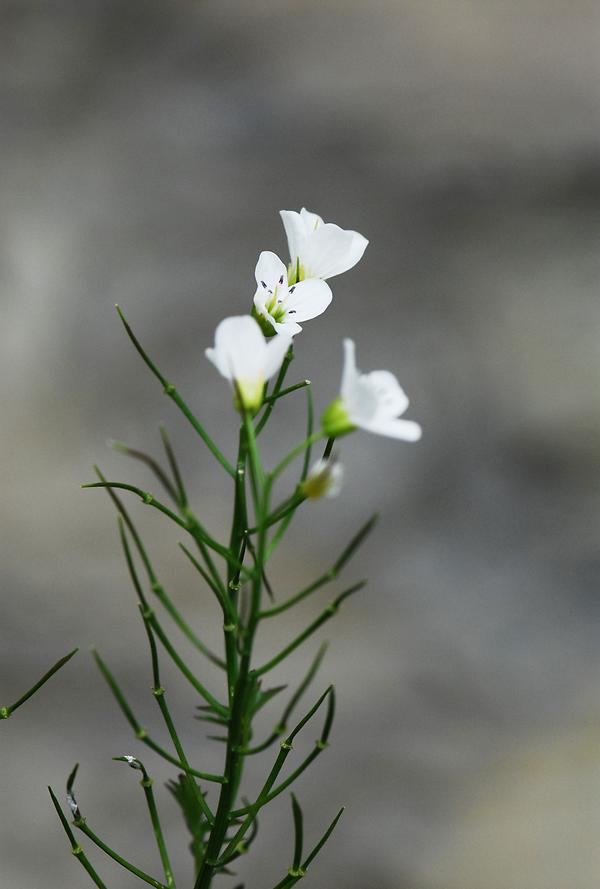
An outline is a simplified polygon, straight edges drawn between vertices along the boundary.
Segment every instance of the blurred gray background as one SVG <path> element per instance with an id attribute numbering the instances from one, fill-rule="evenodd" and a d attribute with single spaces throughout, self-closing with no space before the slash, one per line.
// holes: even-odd
<path id="1" fill-rule="evenodd" d="M 56 658 L 76 644 L 81 653 L 43 692 L 0 728 L 0 885 L 17 889 L 81 889 L 91 884 L 71 856 L 46 794 L 46 783 L 62 792 L 66 773 L 80 761 L 79 800 L 90 825 L 145 868 L 160 873 L 136 776 L 110 757 L 139 752 L 160 782 L 173 774 L 135 741 L 89 658 L 96 644 L 126 687 L 141 721 L 167 744 L 153 701 L 145 640 L 121 557 L 112 508 L 102 492 L 79 490 L 97 461 L 109 476 L 155 487 L 141 468 L 105 447 L 110 436 L 159 453 L 158 421 L 165 420 L 192 488 L 195 506 L 218 536 L 227 534 L 230 486 L 127 342 L 112 306 L 118 300 L 153 357 L 232 456 L 235 425 L 226 385 L 203 356 L 221 317 L 249 310 L 256 257 L 261 248 L 287 255 L 277 210 L 304 206 L 371 239 L 364 259 L 353 271 L 332 281 L 335 301 L 325 316 L 304 326 L 290 379 L 312 378 L 319 411 L 338 392 L 342 336 L 354 336 L 362 369 L 392 368 L 411 397 L 410 416 L 424 425 L 423 442 L 413 446 L 358 433 L 339 444 L 348 480 L 340 500 L 305 506 L 273 566 L 278 594 L 291 593 L 323 569 L 373 510 L 382 512 L 379 528 L 345 572 L 348 582 L 366 575 L 371 583 L 277 676 L 287 682 L 326 637 L 332 642 L 325 668 L 307 700 L 334 680 L 340 704 L 331 746 L 297 787 L 313 840 L 343 802 L 349 808 L 306 882 L 322 889 L 593 889 L 600 873 L 600 297 L 600 7 L 592 0 L 371 0 L 206 0 L 199 2 L 144 0 L 4 0 L 0 6 L 0 225 L 1 517 L 0 704 L 9 703 Z M 131 502 L 158 567 L 177 604 L 216 645 L 219 635 L 212 601 L 196 582 L 160 516 Z M 261 837 L 240 870 L 250 889 L 276 884 L 290 864 L 292 833 L 288 801 L 283 796 L 263 820 Z M 181 679 L 165 665 L 165 683 L 197 766 L 217 771 L 223 751 L 191 717 L 195 700 Z M 263 653 L 274 652 L 331 598 L 326 591 L 260 636 Z M 299 394 L 283 410 L 266 455 L 273 459 L 301 436 L 303 401 Z M 185 837 L 170 797 L 158 791 L 182 887 L 191 884 Z M 91 853 L 110 889 L 139 885 Z M 252 764 L 247 791 L 255 789 L 271 762 L 269 753 Z M 196 662 L 211 689 L 221 680 L 209 664 Z"/>

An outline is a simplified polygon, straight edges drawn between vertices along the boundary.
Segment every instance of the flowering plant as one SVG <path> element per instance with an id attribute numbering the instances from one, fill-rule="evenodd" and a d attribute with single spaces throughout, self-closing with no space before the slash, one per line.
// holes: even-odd
<path id="1" fill-rule="evenodd" d="M 300 720 L 291 718 L 321 664 L 326 646 L 320 647 L 267 738 L 254 741 L 255 716 L 286 688 L 264 685 L 268 675 L 336 613 L 343 601 L 365 584 L 356 582 L 342 592 L 301 632 L 265 663 L 255 663 L 256 630 L 335 580 L 375 523 L 370 517 L 326 572 L 290 597 L 277 601 L 268 579 L 269 562 L 301 504 L 310 499 L 337 494 L 342 481 L 342 466 L 332 454 L 335 439 L 358 428 L 412 442 L 421 436 L 418 424 L 399 418 L 409 404 L 395 377 L 385 370 L 362 375 L 356 368 L 353 341 L 344 340 L 345 361 L 340 394 L 327 408 L 315 429 L 311 385 L 306 379 L 283 388 L 300 325 L 325 311 L 333 296 L 325 280 L 351 268 L 360 260 L 368 243 L 360 233 L 342 229 L 303 209 L 300 213 L 282 211 L 291 256 L 288 268 L 274 253 L 261 252 L 256 268 L 257 288 L 249 315 L 224 318 L 216 329 L 214 346 L 205 355 L 230 385 L 234 409 L 240 414 L 236 462 L 227 458 L 178 392 L 152 361 L 117 306 L 127 334 L 140 356 L 230 478 L 233 486 L 232 523 L 227 545 L 215 538 L 206 524 L 193 512 L 170 440 L 161 426 L 167 470 L 145 453 L 116 442 L 119 450 L 146 463 L 172 502 L 168 505 L 151 493 L 126 483 L 106 479 L 97 469 L 98 481 L 82 487 L 105 489 L 117 510 L 120 538 L 148 641 L 153 680 L 152 691 L 172 744 L 171 752 L 159 745 L 139 722 L 113 673 L 97 652 L 93 656 L 138 742 L 177 768 L 177 777 L 167 785 L 179 806 L 189 833 L 194 867 L 194 889 L 209 889 L 216 875 L 232 873 L 231 865 L 252 847 L 261 810 L 287 790 L 327 747 L 335 707 L 335 688 L 327 686 Z M 119 493 L 131 492 L 187 533 L 195 552 L 182 542 L 181 550 L 214 596 L 223 618 L 222 654 L 211 650 L 173 603 L 156 572 L 149 553 Z M 225 748 L 223 769 L 218 775 L 201 771 L 183 746 L 162 685 L 159 646 L 181 672 L 201 702 L 199 718 L 222 729 Z M 74 795 L 75 768 L 67 781 L 67 801 L 73 825 L 119 865 L 155 889 L 174 889 L 177 880 L 161 824 L 151 777 L 139 756 L 130 754 L 114 757 L 138 771 L 164 875 L 154 877 L 116 851 L 89 826 Z M 258 441 L 280 400 L 301 389 L 307 398 L 307 430 L 303 440 L 270 469 L 262 462 Z M 288 889 L 302 878 L 337 824 L 343 810 L 339 810 L 310 852 L 304 852 L 303 812 L 295 795 L 291 795 L 294 841 L 289 870 L 274 887 Z M 214 696 L 173 644 L 152 604 L 153 598 L 224 679 L 222 696 Z M 240 794 L 247 758 L 264 753 L 279 741 L 277 752 L 259 791 L 250 802 Z M 322 708 L 326 714 L 314 749 L 283 778 L 283 767 L 292 753 L 294 739 Z M 77 839 L 52 789 L 51 797 L 75 855 L 98 888 L 106 886 Z M 273 497 L 283 472 L 298 459 L 300 463 L 298 484 L 278 502 Z M 325 442 L 321 456 L 311 466 L 313 446 Z"/>

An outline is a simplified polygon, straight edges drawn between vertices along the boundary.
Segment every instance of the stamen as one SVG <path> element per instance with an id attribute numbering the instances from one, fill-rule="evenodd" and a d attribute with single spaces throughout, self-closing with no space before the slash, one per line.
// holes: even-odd
<path id="1" fill-rule="evenodd" d="M 260 282 L 264 289 L 267 289 L 267 286 L 265 282 L 261 280 Z"/>
<path id="2" fill-rule="evenodd" d="M 295 289 L 295 285 L 294 285 L 289 289 L 289 293 L 293 293 Z"/>
<path id="3" fill-rule="evenodd" d="M 282 275 L 279 280 L 279 284 L 282 285 L 284 281 L 284 276 Z"/>

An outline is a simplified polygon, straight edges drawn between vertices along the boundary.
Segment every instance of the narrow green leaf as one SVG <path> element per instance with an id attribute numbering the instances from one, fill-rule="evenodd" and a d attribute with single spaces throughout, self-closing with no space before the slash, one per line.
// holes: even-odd
<path id="1" fill-rule="evenodd" d="M 186 507 L 188 502 L 186 492 L 177 461 L 164 424 L 159 424 L 159 430 L 163 445 L 176 486 L 178 497 L 178 501 L 181 507 Z"/>
<path id="2" fill-rule="evenodd" d="M 374 526 L 378 518 L 375 513 L 361 528 L 346 547 L 331 568 L 306 587 L 279 604 L 261 611 L 260 618 L 273 617 L 292 607 L 322 587 L 335 579 Z"/>
<path id="3" fill-rule="evenodd" d="M 337 575 L 352 556 L 373 528 L 377 521 L 379 516 L 375 512 L 362 527 L 355 536 L 349 543 L 333 566 L 333 572 Z"/>
<path id="4" fill-rule="evenodd" d="M 153 457 L 138 449 L 132 448 L 123 442 L 116 440 L 110 440 L 110 446 L 116 451 L 139 461 L 146 465 L 152 472 L 174 502 L 178 503 L 178 495 L 172 483 L 158 462 Z"/>
<path id="5" fill-rule="evenodd" d="M 245 815 L 244 820 L 233 838 L 227 846 L 219 859 L 219 863 L 227 863 L 237 844 L 241 840 L 262 807 L 267 803 L 270 792 L 289 754 L 293 748 L 293 741 L 306 724 L 315 714 L 325 700 L 333 691 L 333 686 L 329 686 L 307 713 L 296 725 L 290 734 L 281 743 L 281 747 L 275 762 L 255 802 L 249 806 L 233 811 L 230 815 L 230 820 L 237 818 L 241 815 Z"/>
<path id="6" fill-rule="evenodd" d="M 13 712 L 23 704 L 32 696 L 59 670 L 77 653 L 79 649 L 75 648 L 56 662 L 37 682 L 14 703 L 8 706 L 0 707 L 0 720 L 9 718 Z"/>
<path id="7" fill-rule="evenodd" d="M 162 374 L 149 357 L 134 334 L 120 307 L 116 305 L 117 311 L 129 338 L 142 359 L 161 384 L 164 391 L 175 403 L 215 457 L 229 474 L 234 478 L 234 470 L 192 412 L 175 387 Z"/>
<path id="8" fill-rule="evenodd" d="M 303 841 L 303 816 L 301 808 L 293 792 L 291 798 L 294 827 L 294 844 L 293 869 L 296 870 L 300 867 L 302 857 Z"/>
<path id="9" fill-rule="evenodd" d="M 265 741 L 260 744 L 245 750 L 245 755 L 253 755 L 262 752 L 270 746 L 279 738 L 284 734 L 287 729 L 287 724 L 290 717 L 301 697 L 311 683 L 319 668 L 329 644 L 326 641 L 322 643 L 305 676 L 287 704 L 279 721 L 271 734 Z"/>
<path id="10" fill-rule="evenodd" d="M 287 657 L 318 629 L 322 625 L 336 614 L 340 605 L 345 599 L 365 586 L 366 581 L 360 581 L 349 588 L 336 597 L 333 601 L 321 614 L 318 618 L 314 621 L 287 646 L 281 652 L 259 668 L 255 670 L 255 675 L 260 676 L 269 671 Z"/>

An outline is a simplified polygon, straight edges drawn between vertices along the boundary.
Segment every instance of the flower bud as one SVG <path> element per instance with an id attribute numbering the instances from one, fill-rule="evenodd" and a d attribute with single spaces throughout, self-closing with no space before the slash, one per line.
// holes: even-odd
<path id="1" fill-rule="evenodd" d="M 343 466 L 334 459 L 319 459 L 313 465 L 306 479 L 301 485 L 301 491 L 303 495 L 310 499 L 318 499 L 322 497 L 332 498 L 338 495 L 341 489 L 343 478 Z"/>
<path id="2" fill-rule="evenodd" d="M 342 397 L 338 397 L 327 407 L 322 416 L 321 423 L 324 433 L 330 438 L 337 438 L 352 431 L 355 427 L 351 420 Z"/>

